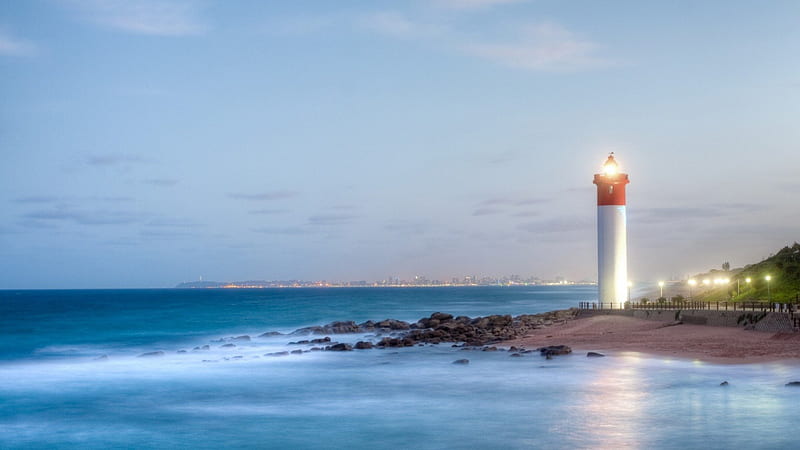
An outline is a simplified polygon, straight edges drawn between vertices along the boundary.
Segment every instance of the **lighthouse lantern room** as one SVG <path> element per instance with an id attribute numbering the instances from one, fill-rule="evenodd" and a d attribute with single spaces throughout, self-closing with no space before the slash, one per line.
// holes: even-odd
<path id="1" fill-rule="evenodd" d="M 628 280 L 627 267 L 626 203 L 626 186 L 629 182 L 628 175 L 621 172 L 612 152 L 604 163 L 601 173 L 595 174 L 593 183 L 597 186 L 597 198 L 598 214 L 597 219 L 598 241 L 598 301 L 602 303 L 612 303 L 614 308 L 621 307 L 627 299 Z"/>

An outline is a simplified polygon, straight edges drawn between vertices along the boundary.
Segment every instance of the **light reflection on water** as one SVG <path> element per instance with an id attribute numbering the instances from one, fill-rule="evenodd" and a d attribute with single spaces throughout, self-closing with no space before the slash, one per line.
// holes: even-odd
<path id="1" fill-rule="evenodd" d="M 697 448 L 730 448 L 745 444 L 753 448 L 780 448 L 792 444 L 794 421 L 791 417 L 800 392 L 783 385 L 793 376 L 800 377 L 800 370 L 793 365 L 724 366 L 646 357 L 631 353 L 592 359 L 580 353 L 548 360 L 534 354 L 512 359 L 507 352 L 460 351 L 443 345 L 392 350 L 373 350 L 343 353 L 324 352 L 273 358 L 260 358 L 203 363 L 200 355 L 168 355 L 162 359 L 112 358 L 107 362 L 66 361 L 0 365 L 0 448 L 34 446 L 100 448 L 118 445 L 142 448 L 206 447 L 313 448 L 370 448 L 381 447 L 450 448 Z M 452 365 L 453 359 L 470 358 L 469 366 Z M 723 379 L 732 382 L 727 388 L 718 386 Z M 271 340 L 264 348 L 274 349 L 277 344 Z"/>

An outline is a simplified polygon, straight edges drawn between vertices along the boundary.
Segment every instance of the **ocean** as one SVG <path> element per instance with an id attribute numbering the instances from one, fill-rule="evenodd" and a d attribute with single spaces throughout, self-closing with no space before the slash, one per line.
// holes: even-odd
<path id="1" fill-rule="evenodd" d="M 308 348 L 288 343 L 302 338 L 284 335 L 257 337 L 268 331 L 287 333 L 302 327 L 342 320 L 366 321 L 390 318 L 413 321 L 437 311 L 470 316 L 535 313 L 571 307 L 596 296 L 594 286 L 538 286 L 528 287 L 272 289 L 248 290 L 118 290 L 0 291 L 0 448 L 256 448 L 307 449 L 416 448 L 426 449 L 563 448 L 797 448 L 796 418 L 800 389 L 784 386 L 787 382 L 800 379 L 800 365 L 789 363 L 723 365 L 630 353 L 611 354 L 605 358 L 586 358 L 586 348 L 548 360 L 534 353 L 511 359 L 508 352 L 463 351 L 448 344 L 341 352 L 313 352 L 276 357 L 265 354 Z M 331 335 L 336 342 L 378 341 L 374 334 Z M 451 364 L 462 357 L 471 360 L 467 365 Z M 138 357 L 148 352 L 164 352 L 163 356 Z M 249 335 L 250 341 L 227 338 Z"/>

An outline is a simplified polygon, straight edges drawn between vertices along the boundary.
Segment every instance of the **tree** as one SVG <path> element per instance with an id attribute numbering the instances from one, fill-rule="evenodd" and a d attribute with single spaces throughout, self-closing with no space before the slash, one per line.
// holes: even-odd
<path id="1" fill-rule="evenodd" d="M 728 271 L 730 270 L 730 263 L 726 261 L 722 265 L 722 270 L 727 272 Z"/>

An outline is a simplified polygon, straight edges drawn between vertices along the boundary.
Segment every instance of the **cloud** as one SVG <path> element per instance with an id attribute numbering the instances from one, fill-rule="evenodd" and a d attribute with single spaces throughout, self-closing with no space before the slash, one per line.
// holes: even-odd
<path id="1" fill-rule="evenodd" d="M 498 6 L 525 2 L 528 0 L 434 0 L 435 5 L 451 9 L 462 10 L 473 10 L 486 9 Z"/>
<path id="2" fill-rule="evenodd" d="M 560 217 L 551 219 L 526 223 L 518 225 L 518 229 L 529 232 L 538 234 L 561 233 L 575 231 L 589 231 L 594 225 L 594 221 L 581 217 Z"/>
<path id="3" fill-rule="evenodd" d="M 82 225 L 118 225 L 134 223 L 140 220 L 140 215 L 136 213 L 127 211 L 97 209 L 99 210 L 84 210 L 58 208 L 54 209 L 34 211 L 22 216 L 27 219 L 49 222 L 71 222 Z"/>
<path id="4" fill-rule="evenodd" d="M 21 203 L 25 204 L 30 203 L 51 203 L 59 201 L 59 197 L 49 196 L 27 196 L 23 197 L 19 197 L 12 200 L 17 203 Z"/>
<path id="5" fill-rule="evenodd" d="M 444 28 L 433 24 L 426 24 L 415 21 L 400 13 L 392 11 L 384 11 L 375 13 L 362 15 L 357 21 L 358 25 L 368 30 L 384 35 L 397 38 L 408 39 L 414 39 L 426 37 L 432 37 L 443 34 L 445 30 Z"/>
<path id="6" fill-rule="evenodd" d="M 266 201 L 286 199 L 295 197 L 299 194 L 295 191 L 283 190 L 273 191 L 253 194 L 241 193 L 227 193 L 228 197 L 235 199 L 254 201 Z"/>
<path id="7" fill-rule="evenodd" d="M 107 28 L 130 33 L 155 36 L 184 36 L 201 34 L 208 28 L 201 19 L 198 7 L 199 3 L 185 0 L 139 0 L 135 1 L 119 0 L 67 0 L 66 4 L 85 20 Z"/>
<path id="8" fill-rule="evenodd" d="M 268 234 L 295 235 L 299 235 L 306 234 L 310 231 L 302 227 L 297 226 L 291 227 L 265 227 L 255 228 L 251 230 L 254 232 Z"/>
<path id="9" fill-rule="evenodd" d="M 354 220 L 357 216 L 349 214 L 318 214 L 320 215 L 315 215 L 308 218 L 309 225 L 319 226 L 330 225 L 338 225 L 350 223 Z"/>
<path id="10" fill-rule="evenodd" d="M 760 211 L 766 208 L 762 205 L 749 203 L 716 203 L 701 207 L 683 206 L 666 207 L 644 208 L 632 208 L 629 212 L 632 222 L 639 223 L 656 224 L 661 223 L 671 226 L 675 220 L 701 220 L 705 221 L 709 219 L 721 218 L 727 218 L 726 220 L 738 214 L 748 214 L 754 211 Z"/>
<path id="11" fill-rule="evenodd" d="M 165 187 L 170 187 L 175 185 L 178 183 L 178 179 L 158 178 L 154 179 L 148 179 L 143 181 L 144 183 L 149 184 L 154 186 Z"/>
<path id="12" fill-rule="evenodd" d="M 36 53 L 36 46 L 30 42 L 13 37 L 2 30 L 0 30 L 0 55 L 11 56 L 30 56 Z"/>
<path id="13" fill-rule="evenodd" d="M 173 218 L 158 218 L 147 221 L 144 225 L 148 227 L 165 228 L 195 228 L 201 226 L 198 223 L 187 219 Z"/>
<path id="14" fill-rule="evenodd" d="M 495 215 L 504 212 L 502 209 L 492 208 L 479 208 L 474 211 L 472 215 L 476 216 Z"/>
<path id="15" fill-rule="evenodd" d="M 364 29 L 386 36 L 402 39 L 424 40 L 432 45 L 451 50 L 517 69 L 536 71 L 572 71 L 609 66 L 613 62 L 598 55 L 599 45 L 556 23 L 550 22 L 533 23 L 522 27 L 499 26 L 487 32 L 505 35 L 511 32 L 514 38 L 498 40 L 486 35 L 481 36 L 472 29 L 459 30 L 457 21 L 451 21 L 446 24 L 420 20 L 395 11 L 385 11 L 360 16 L 356 24 Z M 512 0 L 467 0 L 463 2 L 449 2 L 454 5 L 459 4 L 467 8 L 484 7 L 514 2 Z M 501 156 L 497 163 L 507 162 L 508 158 Z"/>
<path id="16" fill-rule="evenodd" d="M 91 155 L 86 159 L 86 163 L 93 166 L 111 166 L 135 163 L 137 164 L 151 162 L 151 161 L 139 155 L 121 154 L 104 154 L 100 155 Z"/>
<path id="17" fill-rule="evenodd" d="M 247 212 L 250 214 L 257 215 L 271 215 L 282 214 L 290 212 L 290 210 L 286 209 L 261 209 L 257 210 L 253 210 Z"/>
<path id="18" fill-rule="evenodd" d="M 510 67 L 534 71 L 567 71 L 608 66 L 611 62 L 596 55 L 597 44 L 585 39 L 557 24 L 551 23 L 541 23 L 526 27 L 515 41 L 499 43 L 476 42 L 462 45 L 461 49 L 466 53 Z"/>

